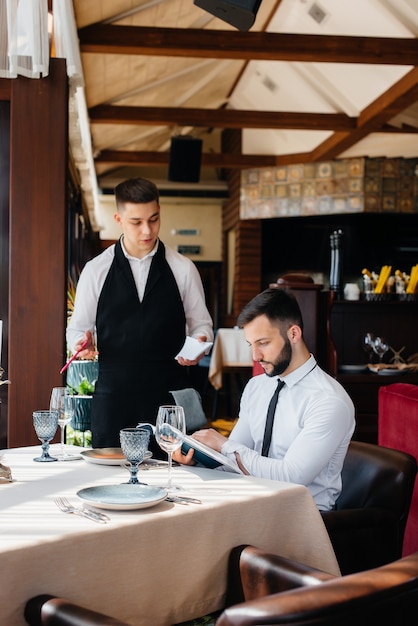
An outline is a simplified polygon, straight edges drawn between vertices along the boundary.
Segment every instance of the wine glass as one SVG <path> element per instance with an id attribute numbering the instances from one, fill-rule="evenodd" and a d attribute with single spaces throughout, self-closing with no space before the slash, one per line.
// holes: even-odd
<path id="1" fill-rule="evenodd" d="M 373 342 L 374 344 L 374 336 L 371 332 L 366 332 L 366 333 L 363 337 L 362 342 L 363 350 L 369 355 L 368 360 L 369 363 L 372 363 L 372 359 L 374 351 Z"/>
<path id="2" fill-rule="evenodd" d="M 168 491 L 178 488 L 172 485 L 172 452 L 180 447 L 183 441 L 184 435 L 186 431 L 184 410 L 182 406 L 176 405 L 163 405 L 159 407 L 156 422 L 155 437 L 161 449 L 168 453 L 168 481 L 165 487 Z"/>
<path id="3" fill-rule="evenodd" d="M 127 484 L 141 484 L 137 477 L 139 463 L 141 463 L 148 448 L 150 437 L 150 432 L 148 429 L 140 428 L 125 428 L 120 431 L 120 438 L 121 448 L 124 455 L 129 464 L 130 478 Z"/>
<path id="4" fill-rule="evenodd" d="M 58 424 L 61 430 L 61 439 L 60 437 L 61 449 L 58 459 L 64 461 L 69 460 L 73 460 L 81 458 L 79 455 L 74 455 L 66 453 L 64 448 L 65 438 L 65 426 L 73 419 L 75 411 L 75 400 L 74 396 L 70 395 L 66 387 L 54 387 L 51 392 L 50 405 L 50 411 L 58 411 L 59 416 L 58 419 Z"/>
<path id="5" fill-rule="evenodd" d="M 380 337 L 376 337 L 374 340 L 373 344 L 373 348 L 374 352 L 378 355 L 379 359 L 379 362 L 382 363 L 383 357 L 389 349 L 389 346 L 384 339 Z"/>
<path id="6" fill-rule="evenodd" d="M 34 461 L 41 462 L 48 462 L 57 461 L 58 459 L 49 455 L 49 445 L 56 432 L 58 425 L 58 411 L 44 410 L 33 412 L 33 422 L 36 433 L 39 439 L 42 443 L 42 456 L 34 459 Z"/>

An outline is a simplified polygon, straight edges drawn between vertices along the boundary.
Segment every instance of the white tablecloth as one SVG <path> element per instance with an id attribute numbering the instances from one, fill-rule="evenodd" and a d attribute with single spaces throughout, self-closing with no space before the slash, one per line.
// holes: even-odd
<path id="1" fill-rule="evenodd" d="M 222 387 L 222 372 L 227 368 L 245 367 L 249 368 L 253 367 L 252 350 L 246 341 L 243 329 L 227 328 L 221 328 L 217 331 L 212 351 L 209 370 L 209 379 L 214 388 L 218 390 Z"/>
<path id="2" fill-rule="evenodd" d="M 39 446 L 3 451 L 2 463 L 11 467 L 14 483 L 0 483 L 0 545 L 1 583 L 0 588 L 1 624 L 5 626 L 25 626 L 23 614 L 25 602 L 32 596 L 43 593 L 62 596 L 95 610 L 101 611 L 137 626 L 167 626 L 223 608 L 228 557 L 232 547 L 242 544 L 252 544 L 338 574 L 339 570 L 325 527 L 309 492 L 305 487 L 200 468 L 174 468 L 174 481 L 187 489 L 189 494 L 201 499 L 203 504 L 185 505 L 163 502 L 151 508 L 129 511 L 107 511 L 112 521 L 104 525 L 60 512 L 53 501 L 56 496 L 66 496 L 75 504 L 82 504 L 75 492 L 86 486 L 125 483 L 128 476 L 127 470 L 118 466 L 94 465 L 83 460 L 40 464 L 32 461 L 40 452 Z M 164 467 L 140 472 L 140 480 L 155 485 L 165 484 L 167 472 Z"/>

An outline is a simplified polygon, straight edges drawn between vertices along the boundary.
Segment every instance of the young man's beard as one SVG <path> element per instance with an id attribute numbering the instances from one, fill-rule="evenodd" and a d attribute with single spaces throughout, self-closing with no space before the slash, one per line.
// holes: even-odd
<path id="1" fill-rule="evenodd" d="M 284 346 L 280 353 L 276 362 L 271 364 L 274 366 L 272 372 L 267 376 L 273 377 L 282 374 L 289 366 L 292 356 L 292 347 L 288 338 L 286 337 Z"/>

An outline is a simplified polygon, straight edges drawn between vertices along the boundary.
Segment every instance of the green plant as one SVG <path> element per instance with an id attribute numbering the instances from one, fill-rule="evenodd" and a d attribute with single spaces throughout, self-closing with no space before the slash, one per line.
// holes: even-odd
<path id="1" fill-rule="evenodd" d="M 95 387 L 95 380 L 91 382 L 85 377 L 83 377 L 78 386 L 74 387 L 70 385 L 67 385 L 69 389 L 73 395 L 79 395 L 88 396 L 93 395 Z"/>
<path id="2" fill-rule="evenodd" d="M 66 428 L 66 443 L 69 444 L 76 445 L 74 446 L 91 447 L 92 445 L 92 434 L 90 430 L 84 431 L 80 431 L 73 429 L 69 424 Z"/>

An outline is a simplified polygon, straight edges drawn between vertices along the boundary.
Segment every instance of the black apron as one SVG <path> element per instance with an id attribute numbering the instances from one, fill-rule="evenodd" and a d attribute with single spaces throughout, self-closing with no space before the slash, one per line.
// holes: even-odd
<path id="1" fill-rule="evenodd" d="M 165 248 L 161 241 L 152 260 L 143 300 L 140 302 L 129 262 L 123 253 L 120 241 L 115 245 L 115 256 L 104 283 L 98 302 L 96 325 L 99 356 L 99 373 L 92 404 L 92 447 L 120 447 L 119 432 L 121 428 L 136 426 L 138 422 L 155 423 L 159 405 L 174 403 L 169 391 L 188 387 L 188 368 L 179 365 L 174 357 L 180 350 L 185 340 L 185 328 L 186 324 L 184 308 L 175 278 L 165 258 Z"/>

